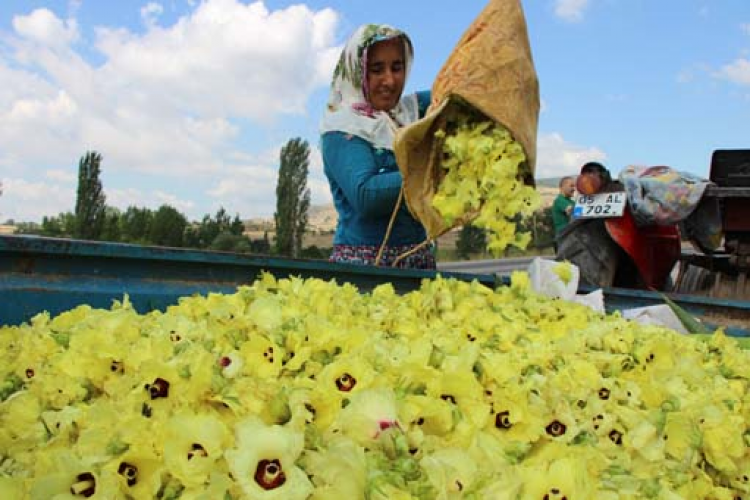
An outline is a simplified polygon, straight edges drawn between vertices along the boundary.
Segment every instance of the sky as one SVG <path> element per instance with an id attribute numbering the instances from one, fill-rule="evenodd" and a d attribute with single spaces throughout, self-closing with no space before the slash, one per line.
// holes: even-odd
<path id="1" fill-rule="evenodd" d="M 488 2 L 477 0 L 310 0 L 306 2 L 231 0 L 0 0 L 0 221 L 39 222 L 44 217 L 74 210 L 79 158 L 92 149 L 103 155 L 101 179 L 108 205 L 119 208 L 170 205 L 195 221 L 222 208 L 245 219 L 273 216 L 280 147 L 299 136 L 311 144 L 309 183 L 313 205 L 329 204 L 331 199 L 318 148 L 318 127 L 328 93 L 332 70 L 345 40 L 358 25 L 371 22 L 391 24 L 409 33 L 415 48 L 415 61 L 405 91 L 426 90 L 462 35 Z M 602 161 L 615 175 L 627 165 L 662 165 L 708 177 L 712 150 L 750 148 L 750 0 L 522 0 L 541 93 L 536 178 L 575 174 L 584 161 Z"/>

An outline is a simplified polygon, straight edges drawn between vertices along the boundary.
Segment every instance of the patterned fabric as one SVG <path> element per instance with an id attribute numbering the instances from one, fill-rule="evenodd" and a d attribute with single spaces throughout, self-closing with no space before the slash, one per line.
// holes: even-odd
<path id="1" fill-rule="evenodd" d="M 365 265 L 374 265 L 379 248 L 379 246 L 373 245 L 362 245 L 358 246 L 346 245 L 334 245 L 332 253 L 328 261 L 332 262 Z M 432 270 L 436 269 L 436 264 L 435 257 L 428 246 L 422 248 L 400 261 L 396 267 L 401 268 L 421 269 Z M 416 247 L 418 245 L 406 245 L 402 246 L 390 246 L 385 248 L 381 259 L 380 266 L 386 267 L 390 267 L 395 259 Z"/>
<path id="2" fill-rule="evenodd" d="M 334 130 L 357 136 L 369 142 L 376 148 L 392 150 L 395 133 L 398 127 L 416 121 L 419 117 L 419 108 L 416 94 L 403 96 L 399 104 L 389 112 L 373 110 L 366 98 L 367 91 L 366 81 L 367 54 L 369 47 L 378 42 L 398 37 L 404 41 L 405 53 L 405 72 L 407 79 L 412 64 L 413 50 L 411 42 L 406 34 L 392 27 L 385 25 L 368 24 L 360 26 L 350 38 L 345 46 L 335 69 L 326 111 L 320 125 L 321 135 Z"/>
<path id="3" fill-rule="evenodd" d="M 625 188 L 632 213 L 639 225 L 670 225 L 678 223 L 688 217 L 700 202 L 703 193 L 710 182 L 692 174 L 678 171 L 666 166 L 645 167 L 637 166 L 628 166 L 620 173 L 619 178 Z"/>

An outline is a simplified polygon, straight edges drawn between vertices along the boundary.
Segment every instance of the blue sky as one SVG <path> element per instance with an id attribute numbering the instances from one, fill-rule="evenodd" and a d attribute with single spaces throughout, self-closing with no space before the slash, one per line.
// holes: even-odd
<path id="1" fill-rule="evenodd" d="M 74 208 L 78 159 L 89 149 L 103 154 L 102 179 L 108 204 L 124 209 L 131 205 L 155 208 L 166 202 L 196 220 L 222 206 L 246 219 L 273 215 L 279 150 L 292 136 L 307 139 L 313 148 L 310 179 L 314 205 L 331 201 L 317 149 L 317 128 L 326 99 L 331 70 L 347 35 L 363 22 L 383 22 L 404 29 L 415 44 L 415 64 L 406 90 L 427 89 L 467 26 L 487 3 L 483 1 L 314 0 L 309 2 L 226 0 L 102 1 L 98 0 L 0 1 L 0 181 L 0 220 L 34 221 Z M 522 0 L 543 101 L 538 130 L 538 178 L 575 173 L 583 161 L 602 160 L 615 174 L 628 164 L 665 165 L 707 177 L 711 152 L 718 148 L 750 148 L 750 2 L 746 0 Z"/>

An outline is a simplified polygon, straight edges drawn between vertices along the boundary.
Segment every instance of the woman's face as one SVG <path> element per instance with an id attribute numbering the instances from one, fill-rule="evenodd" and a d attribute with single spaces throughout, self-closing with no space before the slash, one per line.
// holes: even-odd
<path id="1" fill-rule="evenodd" d="M 375 43 L 368 49 L 367 60 L 367 69 L 366 73 L 368 93 L 367 97 L 370 104 L 374 109 L 381 111 L 388 111 L 395 107 L 399 101 L 405 84 L 406 69 L 403 42 L 400 37 Z"/>

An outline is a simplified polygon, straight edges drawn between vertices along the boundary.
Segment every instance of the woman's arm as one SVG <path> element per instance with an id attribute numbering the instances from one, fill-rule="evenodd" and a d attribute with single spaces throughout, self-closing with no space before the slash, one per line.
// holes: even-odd
<path id="1" fill-rule="evenodd" d="M 390 215 L 394 209 L 402 183 L 400 171 L 382 173 L 374 157 L 374 151 L 370 144 L 361 138 L 339 132 L 328 132 L 321 137 L 321 150 L 326 175 L 341 188 L 347 200 L 358 213 L 367 218 L 376 218 Z"/>
<path id="2" fill-rule="evenodd" d="M 419 119 L 424 117 L 431 102 L 431 90 L 426 90 L 424 91 L 420 91 L 416 92 L 417 99 L 418 105 Z"/>

